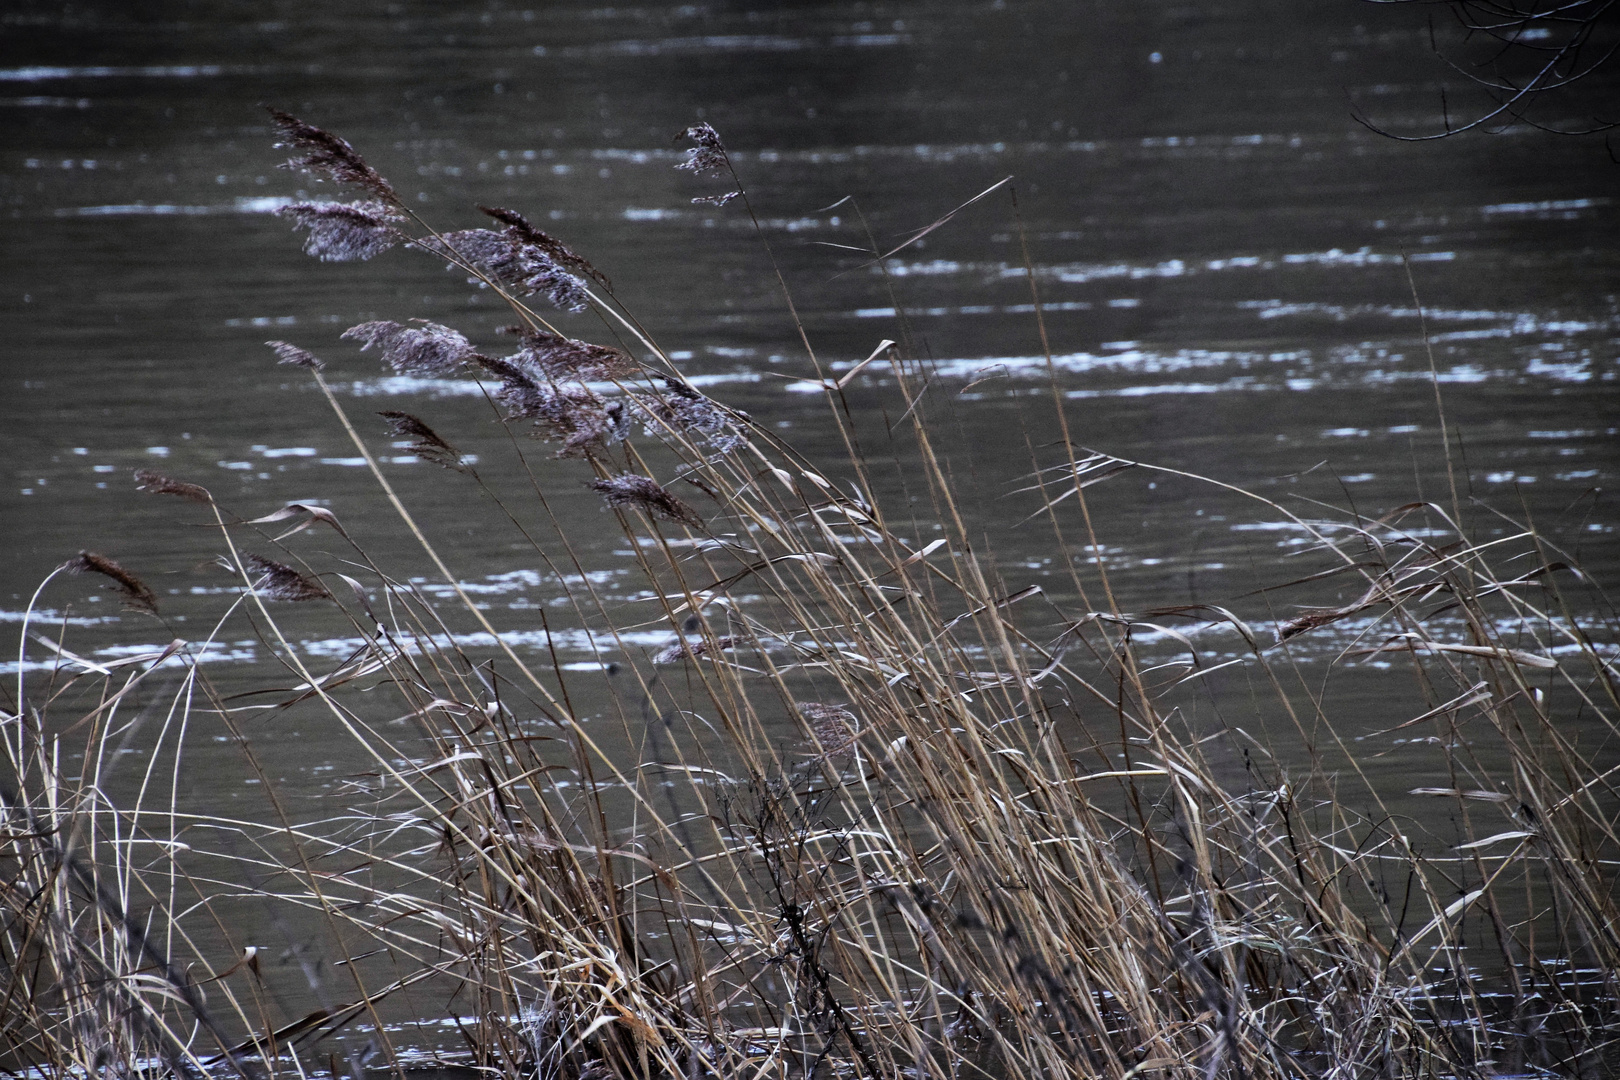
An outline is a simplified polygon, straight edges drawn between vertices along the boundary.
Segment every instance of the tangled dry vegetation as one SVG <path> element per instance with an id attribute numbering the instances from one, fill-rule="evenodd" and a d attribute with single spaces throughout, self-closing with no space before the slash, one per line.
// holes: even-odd
<path id="1" fill-rule="evenodd" d="M 195 642 L 101 664 L 56 645 L 54 670 L 21 674 L 7 708 L 0 868 L 0 1069 L 33 1076 L 308 1075 L 410 1066 L 400 1018 L 430 1002 L 475 1070 L 510 1077 L 1327 1077 L 1597 1074 L 1614 1063 L 1620 964 L 1613 619 L 1588 581 L 1534 529 L 1471 545 L 1456 505 L 1413 504 L 1374 522 L 1348 514 L 1331 526 L 1264 504 L 1311 535 L 1331 580 L 1355 581 L 1359 598 L 1262 629 L 1219 607 L 1129 614 L 1116 606 L 1087 505 L 1111 476 L 1152 466 L 1079 450 L 1036 475 L 1053 552 L 1072 570 L 1073 611 L 1034 589 L 1010 592 L 977 551 L 969 513 L 920 413 L 908 418 L 920 465 L 901 521 L 877 499 L 854 440 L 842 481 L 683 379 L 585 261 L 511 211 L 489 210 L 500 229 L 432 234 L 343 139 L 276 113 L 296 166 L 360 188 L 366 201 L 290 208 L 320 258 L 365 258 L 409 242 L 501 292 L 520 321 L 514 355 L 488 358 L 448 326 L 372 322 L 351 330 L 396 370 L 480 377 L 509 423 L 550 441 L 602 496 L 634 550 L 676 644 L 622 671 L 616 718 L 582 717 L 556 654 L 518 652 L 497 632 L 415 519 L 303 346 L 271 343 L 320 388 L 400 518 L 452 587 L 443 606 L 375 564 L 328 508 L 296 504 L 245 523 L 195 483 L 145 472 L 143 488 L 206 509 L 237 585 L 219 622 L 248 621 L 294 681 L 278 703 L 346 731 L 366 791 L 335 818 L 302 820 L 265 783 L 266 819 L 196 813 L 182 799 L 185 740 L 222 731 L 239 745 L 244 776 L 266 779 L 247 728 L 265 700 L 228 697 L 195 661 Z M 1427 708 L 1391 722 L 1431 737 L 1454 782 L 1425 791 L 1450 832 L 1393 812 L 1289 650 L 1356 618 Z M 236 912 L 269 906 L 277 919 L 322 927 L 341 959 L 344 998 L 289 1016 L 265 990 L 263 959 Z M 481 504 L 555 530 L 530 541 L 582 620 L 618 633 L 627 616 L 598 599 L 538 486 L 529 505 Z M 1193 623 L 1228 625 L 1243 685 L 1211 722 L 1189 719 L 1215 665 L 1190 641 L 1172 663 L 1139 644 Z M 341 611 L 364 646 L 321 669 L 288 642 L 312 604 Z M 624 330 L 625 350 L 568 340 L 524 301 L 539 294 L 566 308 L 592 304 Z M 389 413 L 390 430 L 480 500 L 475 465 L 417 416 Z M 136 605 L 156 602 L 135 573 L 89 552 L 62 568 L 103 575 Z M 734 177 L 717 134 L 703 127 L 692 164 Z M 138 784 L 106 782 L 131 740 L 148 746 Z M 297 533 L 343 546 L 344 558 L 302 564 Z M 901 392 L 914 396 L 922 367 L 898 350 L 887 359 Z M 276 559 L 243 550 L 245 535 L 281 528 Z"/>

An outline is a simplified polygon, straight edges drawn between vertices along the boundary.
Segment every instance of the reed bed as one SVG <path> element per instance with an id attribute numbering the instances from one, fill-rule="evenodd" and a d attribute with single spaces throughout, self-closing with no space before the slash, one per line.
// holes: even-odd
<path id="1" fill-rule="evenodd" d="M 1321 569 L 1275 597 L 1337 591 L 1340 600 L 1260 623 L 1219 606 L 1121 610 L 1090 508 L 1126 476 L 1174 472 L 1061 443 L 1029 480 L 1054 560 L 1071 574 L 1063 597 L 1003 581 L 924 409 L 909 408 L 899 427 L 914 449 L 908 501 L 885 500 L 841 398 L 850 378 L 817 369 L 849 457 L 817 463 L 686 381 L 591 264 L 511 210 L 487 209 L 496 228 L 435 233 L 343 139 L 277 112 L 295 166 L 359 190 L 362 201 L 290 206 L 314 256 L 357 260 L 410 244 L 501 293 L 519 321 L 513 354 L 487 357 L 449 326 L 370 322 L 347 332 L 397 371 L 481 379 L 525 470 L 537 452 L 570 458 L 632 548 L 670 645 L 657 654 L 621 647 L 611 709 L 586 715 L 587 679 L 550 652 L 517 652 L 460 583 L 465 572 L 413 516 L 306 343 L 270 343 L 314 384 L 448 589 L 444 603 L 378 565 L 329 508 L 299 504 L 242 515 L 188 480 L 143 472 L 141 486 L 205 516 L 236 585 L 211 635 L 247 623 L 286 676 L 274 693 L 226 693 L 197 661 L 201 640 L 102 664 L 25 625 L 19 658 L 49 649 L 53 670 L 19 675 L 7 708 L 0 853 L 0 1069 L 31 1076 L 344 1075 L 419 1067 L 424 1049 L 486 1075 L 537 1077 L 1313 1077 L 1601 1075 L 1616 1065 L 1620 959 L 1613 610 L 1572 559 L 1528 524 L 1474 543 L 1461 499 L 1412 503 L 1374 519 L 1317 506 L 1309 515 L 1219 482 L 1173 474 L 1303 530 Z M 599 596 L 539 485 L 516 498 L 484 480 L 447 433 L 397 411 L 386 422 L 489 522 L 525 539 L 580 623 L 620 635 L 649 617 Z M 1383 726 L 1424 736 L 1450 780 L 1398 796 L 1435 807 L 1433 822 L 1389 806 L 1323 677 L 1297 651 L 1352 626 L 1332 669 L 1376 658 L 1424 707 Z M 315 820 L 281 803 L 246 726 L 292 709 L 351 738 L 356 798 Z M 318 1008 L 289 1015 L 240 911 L 322 933 L 333 956 Z M 206 728 L 238 743 L 243 776 L 265 780 L 263 816 L 201 812 L 185 798 L 188 741 Z M 291 644 L 314 609 L 346 620 L 360 645 L 340 663 L 319 665 Z M 136 609 L 157 604 L 139 577 L 108 557 L 86 552 L 61 568 L 105 578 Z M 618 346 L 569 340 L 532 303 L 600 311 Z M 752 214 L 718 135 L 700 125 L 689 167 L 718 177 Z M 914 407 L 927 369 L 901 344 L 873 354 Z M 436 1048 L 401 1023 L 426 1016 L 446 1022 Z M 1222 628 L 1214 652 L 1194 629 Z"/>

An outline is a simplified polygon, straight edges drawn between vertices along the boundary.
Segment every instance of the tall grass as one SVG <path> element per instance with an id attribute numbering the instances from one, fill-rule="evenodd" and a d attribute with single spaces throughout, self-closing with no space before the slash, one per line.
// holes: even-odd
<path id="1" fill-rule="evenodd" d="M 876 356 L 905 395 L 909 501 L 883 499 L 836 381 L 823 382 L 848 460 L 812 462 L 750 419 L 692 389 L 590 265 L 511 211 L 490 211 L 502 229 L 433 233 L 342 140 L 278 113 L 299 165 L 361 188 L 373 202 L 293 208 L 321 258 L 367 258 L 407 239 L 500 291 L 523 324 L 518 353 L 491 359 L 447 327 L 370 323 L 354 331 L 398 370 L 475 374 L 516 435 L 528 423 L 594 483 L 635 555 L 672 644 L 656 657 L 621 648 L 613 711 L 587 716 L 580 677 L 551 654 L 517 653 L 460 584 L 466 571 L 413 516 L 308 350 L 274 342 L 281 359 L 305 370 L 457 602 L 443 606 L 374 562 L 329 509 L 298 505 L 246 522 L 193 483 L 146 473 L 145 488 L 205 506 L 237 586 L 213 633 L 247 622 L 291 680 L 272 696 L 226 695 L 197 662 L 197 642 L 99 664 L 25 627 L 19 660 L 52 649 L 51 673 L 20 674 L 6 721 L 0 864 L 0 1068 L 44 1075 L 301 1075 L 409 1068 L 425 1041 L 399 1025 L 413 1017 L 449 1020 L 462 1063 L 498 1075 L 545 1077 L 1206 1077 L 1598 1075 L 1615 1066 L 1620 936 L 1612 610 L 1570 558 L 1528 524 L 1475 544 L 1461 503 L 1411 503 L 1376 519 L 1319 507 L 1309 516 L 1225 484 L 1065 444 L 1031 473 L 1053 561 L 1070 569 L 1074 604 L 1004 583 L 974 524 L 980 495 L 958 481 L 919 400 L 927 368 L 901 345 Z M 1121 476 L 1170 473 L 1301 529 L 1354 600 L 1257 626 L 1222 606 L 1121 611 L 1090 509 Z M 397 412 L 389 423 L 497 526 L 525 539 L 580 621 L 619 635 L 646 618 L 598 595 L 539 485 L 517 499 L 485 481 L 444 432 Z M 1354 626 L 1332 669 L 1377 652 L 1376 678 L 1417 688 L 1425 707 L 1384 724 L 1430 739 L 1450 779 L 1410 794 L 1377 785 L 1328 683 L 1296 651 Z M 242 727 L 270 701 L 347 733 L 366 799 L 326 819 L 282 804 Z M 319 1008 L 290 1015 L 241 927 L 249 907 L 281 926 L 322 927 L 343 963 L 321 975 Z M 183 797 L 194 732 L 205 722 L 238 742 L 244 776 L 264 780 L 268 821 L 198 810 Z M 363 644 L 339 665 L 316 666 L 292 644 L 310 604 L 337 610 Z M 568 341 L 526 299 L 593 306 L 622 336 L 624 351 Z M 72 567 L 104 575 L 138 603 L 140 579 L 88 553 Z M 705 126 L 692 164 L 736 178 L 717 136 Z M 243 551 L 248 530 L 273 528 L 276 558 Z M 1444 829 L 1390 805 L 1426 798 Z M 318 532 L 343 551 L 323 557 L 299 545 Z M 535 447 L 513 438 L 510 451 L 526 471 Z"/>

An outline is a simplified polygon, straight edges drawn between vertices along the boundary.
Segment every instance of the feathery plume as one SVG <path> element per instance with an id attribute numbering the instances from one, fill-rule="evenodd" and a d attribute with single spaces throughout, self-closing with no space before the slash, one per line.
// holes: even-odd
<path id="1" fill-rule="evenodd" d="M 745 441 L 728 415 L 711 400 L 684 382 L 665 377 L 666 391 L 660 394 L 649 395 L 638 403 L 646 435 L 657 436 L 671 428 L 684 433 L 695 441 L 705 442 L 718 453 L 728 453 L 742 446 Z"/>
<path id="2" fill-rule="evenodd" d="M 532 419 L 541 430 L 537 437 L 562 442 L 557 457 L 590 456 L 593 447 L 622 441 L 629 432 L 629 418 L 621 401 L 609 401 L 582 385 L 562 385 L 534 378 L 521 366 L 508 360 L 477 356 L 477 362 L 486 370 L 502 378 L 503 383 L 491 396 L 507 410 L 507 419 Z"/>
<path id="3" fill-rule="evenodd" d="M 284 341 L 266 341 L 265 344 L 275 350 L 278 357 L 278 363 L 288 364 L 316 371 L 324 369 L 326 363 L 307 351 Z"/>
<path id="4" fill-rule="evenodd" d="M 687 159 L 674 167 L 701 175 L 707 173 L 732 174 L 727 154 L 718 134 L 712 126 L 705 122 L 685 130 L 681 135 L 696 143 L 687 150 Z M 694 204 L 706 204 L 722 207 L 743 193 L 739 190 L 733 190 L 722 194 L 695 197 L 690 201 Z"/>
<path id="5" fill-rule="evenodd" d="M 543 294 L 561 310 L 582 311 L 590 299 L 583 278 L 587 277 L 609 286 L 608 278 L 560 241 L 533 226 L 520 213 L 502 208 L 482 206 L 478 208 L 505 226 L 501 231 L 472 228 L 414 242 L 417 246 L 456 262 L 482 269 L 491 279 L 523 296 Z M 473 283 L 485 284 L 477 278 L 470 278 Z"/>
<path id="6" fill-rule="evenodd" d="M 543 331 L 524 330 L 521 337 L 522 349 L 508 359 L 551 381 L 572 380 L 585 381 L 615 378 L 635 374 L 640 368 L 628 355 L 618 349 L 594 344 Z"/>
<path id="7" fill-rule="evenodd" d="M 655 665 L 665 665 L 684 658 L 699 659 L 716 650 L 730 650 L 736 645 L 736 638 L 729 636 L 722 636 L 715 639 L 712 650 L 708 640 L 702 640 L 692 643 L 678 642 L 665 648 L 653 656 L 651 662 Z"/>
<path id="8" fill-rule="evenodd" d="M 687 150 L 687 160 L 676 165 L 675 168 L 701 174 L 708 172 L 725 172 L 729 167 L 725 149 L 717 132 L 710 124 L 704 122 L 685 129 L 681 136 L 693 141 L 695 145 Z"/>
<path id="9" fill-rule="evenodd" d="M 389 410 L 377 413 L 386 420 L 391 434 L 400 438 L 409 438 L 413 440 L 407 448 L 420 459 L 459 472 L 468 472 L 469 468 L 462 460 L 460 451 L 441 437 L 417 417 L 405 412 Z"/>
<path id="10" fill-rule="evenodd" d="M 134 477 L 138 489 L 149 493 L 173 495 L 198 503 L 208 504 L 212 502 L 211 494 L 204 488 L 196 484 L 180 481 L 158 472 L 146 469 L 134 470 Z"/>
<path id="11" fill-rule="evenodd" d="M 294 203 L 281 208 L 277 213 L 294 220 L 294 229 L 307 229 L 309 234 L 304 241 L 304 252 L 323 261 L 366 261 L 396 246 L 404 237 L 393 223 L 402 219 L 387 204 L 376 201 L 349 203 L 323 202 Z"/>
<path id="12" fill-rule="evenodd" d="M 695 529 L 703 528 L 703 520 L 694 510 L 649 477 L 636 474 L 622 474 L 608 479 L 591 482 L 590 487 L 602 495 L 609 506 L 619 509 L 630 507 L 642 510 L 650 516 L 676 522 Z"/>
<path id="13" fill-rule="evenodd" d="M 269 112 L 279 132 L 278 147 L 290 148 L 303 155 L 288 160 L 282 167 L 306 172 L 316 177 L 363 188 L 392 206 L 402 206 L 401 200 L 388 182 L 369 165 L 347 141 L 279 109 L 269 108 Z"/>
<path id="14" fill-rule="evenodd" d="M 512 240 L 542 252 L 555 263 L 572 273 L 578 274 L 611 288 L 610 280 L 587 260 L 573 251 L 564 243 L 534 226 L 518 212 L 499 207 L 492 207 L 479 204 L 477 209 L 506 226 L 506 235 Z"/>
<path id="15" fill-rule="evenodd" d="M 860 725 L 855 715 L 845 707 L 819 702 L 794 702 L 795 708 L 808 725 L 822 754 L 829 757 L 845 754 L 853 748 Z"/>
<path id="16" fill-rule="evenodd" d="M 362 341 L 362 351 L 374 345 L 379 348 L 383 359 L 399 374 L 451 375 L 477 356 L 466 338 L 449 327 L 423 320 L 418 328 L 392 321 L 380 320 L 359 324 L 343 332 L 341 338 Z"/>
<path id="17" fill-rule="evenodd" d="M 154 615 L 158 614 L 156 593 L 142 581 L 111 559 L 90 551 L 81 551 L 78 556 L 64 564 L 64 568 L 73 574 L 96 573 L 111 579 L 118 587 L 126 608 Z"/>
<path id="18" fill-rule="evenodd" d="M 294 602 L 306 601 L 330 597 L 330 593 L 321 584 L 291 567 L 252 553 L 247 553 L 243 557 L 248 567 L 254 592 L 265 599 Z"/>
<path id="19" fill-rule="evenodd" d="M 690 201 L 694 204 L 707 204 L 720 207 L 725 205 L 735 198 L 741 195 L 741 190 L 735 190 L 717 195 L 693 197 Z"/>

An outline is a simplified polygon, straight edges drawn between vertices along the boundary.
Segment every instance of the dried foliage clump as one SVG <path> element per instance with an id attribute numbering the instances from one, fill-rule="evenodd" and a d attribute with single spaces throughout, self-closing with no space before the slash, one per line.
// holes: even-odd
<path id="1" fill-rule="evenodd" d="M 449 1052 L 480 1075 L 550 1080 L 1044 1077 L 1054 1080 L 1272 1080 L 1611 1075 L 1620 1041 L 1620 806 L 1612 785 L 1620 736 L 1620 613 L 1550 535 L 1491 511 L 1420 501 L 1376 517 L 1311 502 L 1311 517 L 1218 480 L 1200 490 L 1301 536 L 1287 583 L 1217 605 L 1129 611 L 1102 563 L 1104 503 L 1139 475 L 1202 483 L 1185 472 L 1029 439 L 1039 486 L 1018 493 L 1060 570 L 1042 579 L 985 558 L 1005 511 L 940 437 L 921 359 L 893 352 L 893 484 L 874 480 L 859 413 L 830 409 L 848 459 L 816 464 L 674 377 L 659 390 L 630 378 L 609 399 L 578 380 L 610 361 L 571 339 L 533 334 L 515 358 L 487 359 L 446 327 L 374 323 L 350 330 L 403 371 L 454 374 L 470 361 L 500 381 L 495 404 L 564 446 L 543 473 L 512 439 L 519 495 L 467 470 L 466 499 L 420 522 L 380 468 L 381 497 L 440 577 L 395 577 L 329 511 L 305 502 L 218 522 L 205 541 L 250 589 L 218 590 L 219 620 L 168 645 L 82 656 L 44 634 L 42 608 L 25 612 L 16 679 L 0 732 L 0 1070 L 33 1077 L 405 1075 L 417 1049 Z M 503 528 L 532 555 L 545 602 L 507 615 L 473 594 L 453 546 L 465 528 Z M 347 746 L 339 783 L 302 803 L 267 729 Z M 237 546 L 242 531 L 300 519 L 279 537 L 339 588 Z M 553 517 L 554 477 L 573 471 L 622 514 Z M 462 461 L 452 444 L 410 413 L 388 413 L 392 432 L 441 465 Z M 584 531 L 607 530 L 610 577 L 634 559 L 639 593 L 605 596 Z M 273 674 L 237 666 L 225 693 L 207 650 L 218 641 L 273 657 Z M 84 552 L 64 568 L 104 574 L 134 601 L 153 594 L 110 559 Z M 222 774 L 241 755 L 230 803 L 194 784 L 203 739 Z M 678 474 L 714 501 L 710 523 L 652 479 Z M 346 144 L 319 135 L 305 152 L 364 182 Z M 307 646 L 315 626 L 344 619 L 335 651 Z M 374 461 L 338 396 L 328 394 L 340 428 Z M 259 962 L 271 926 L 287 963 Z M 188 486 L 151 473 L 149 489 L 185 496 Z M 631 408 L 648 438 L 625 439 Z M 512 296 L 525 328 L 544 324 Z"/>

